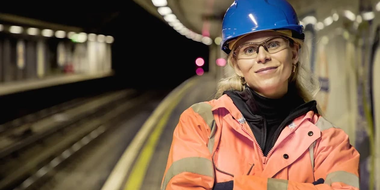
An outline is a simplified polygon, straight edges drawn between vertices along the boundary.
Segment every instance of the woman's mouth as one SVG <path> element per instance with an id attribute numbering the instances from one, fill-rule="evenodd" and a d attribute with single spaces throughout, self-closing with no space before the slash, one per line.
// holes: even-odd
<path id="1" fill-rule="evenodd" d="M 271 71 L 277 69 L 277 67 L 267 67 L 265 68 L 260 69 L 256 71 L 254 72 L 256 73 L 266 73 Z"/>

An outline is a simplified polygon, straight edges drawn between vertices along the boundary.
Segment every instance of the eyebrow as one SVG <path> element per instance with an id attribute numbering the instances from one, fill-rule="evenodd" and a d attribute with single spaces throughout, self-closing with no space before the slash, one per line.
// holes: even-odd
<path id="1" fill-rule="evenodd" d="M 247 44 L 261 44 L 265 42 L 267 42 L 273 39 L 280 38 L 284 38 L 281 36 L 276 36 L 274 37 L 270 37 L 266 39 L 259 42 L 250 42 L 252 41 L 245 42 L 239 45 L 239 46 Z"/>

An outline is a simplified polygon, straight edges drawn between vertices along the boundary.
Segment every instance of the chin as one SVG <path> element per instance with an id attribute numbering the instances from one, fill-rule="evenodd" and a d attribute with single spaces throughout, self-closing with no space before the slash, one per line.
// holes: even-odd
<path id="1" fill-rule="evenodd" d="M 282 88 L 283 90 L 282 85 L 274 84 L 267 84 L 265 85 L 261 85 L 259 89 L 259 92 L 264 95 L 267 95 L 268 96 L 282 94 L 279 92 Z"/>
<path id="2" fill-rule="evenodd" d="M 282 85 L 281 85 L 277 83 L 264 83 L 260 84 L 260 89 L 264 91 L 275 91 L 279 89 L 281 89 Z"/>

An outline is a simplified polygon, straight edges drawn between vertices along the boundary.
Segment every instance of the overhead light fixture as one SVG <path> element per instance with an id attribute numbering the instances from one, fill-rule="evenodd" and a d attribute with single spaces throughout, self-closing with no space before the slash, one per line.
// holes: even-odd
<path id="1" fill-rule="evenodd" d="M 157 7 L 167 6 L 167 1 L 165 0 L 152 0 L 153 5 Z"/>
<path id="2" fill-rule="evenodd" d="M 168 15 L 166 14 L 171 14 L 172 12 L 172 10 L 168 7 L 164 6 L 166 7 L 159 7 L 157 10 L 159 13 L 160 14 L 163 16 Z"/>

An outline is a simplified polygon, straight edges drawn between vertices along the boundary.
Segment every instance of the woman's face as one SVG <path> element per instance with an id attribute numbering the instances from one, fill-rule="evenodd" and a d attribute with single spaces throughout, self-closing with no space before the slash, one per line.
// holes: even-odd
<path id="1" fill-rule="evenodd" d="M 234 53 L 235 60 L 234 64 L 235 72 L 240 76 L 244 77 L 248 85 L 260 94 L 269 98 L 278 98 L 284 95 L 288 89 L 288 80 L 292 73 L 293 64 L 296 64 L 298 60 L 298 55 L 296 47 L 291 48 L 287 38 L 281 37 L 279 33 L 267 31 L 263 32 L 254 33 L 245 37 L 238 41 Z"/>

